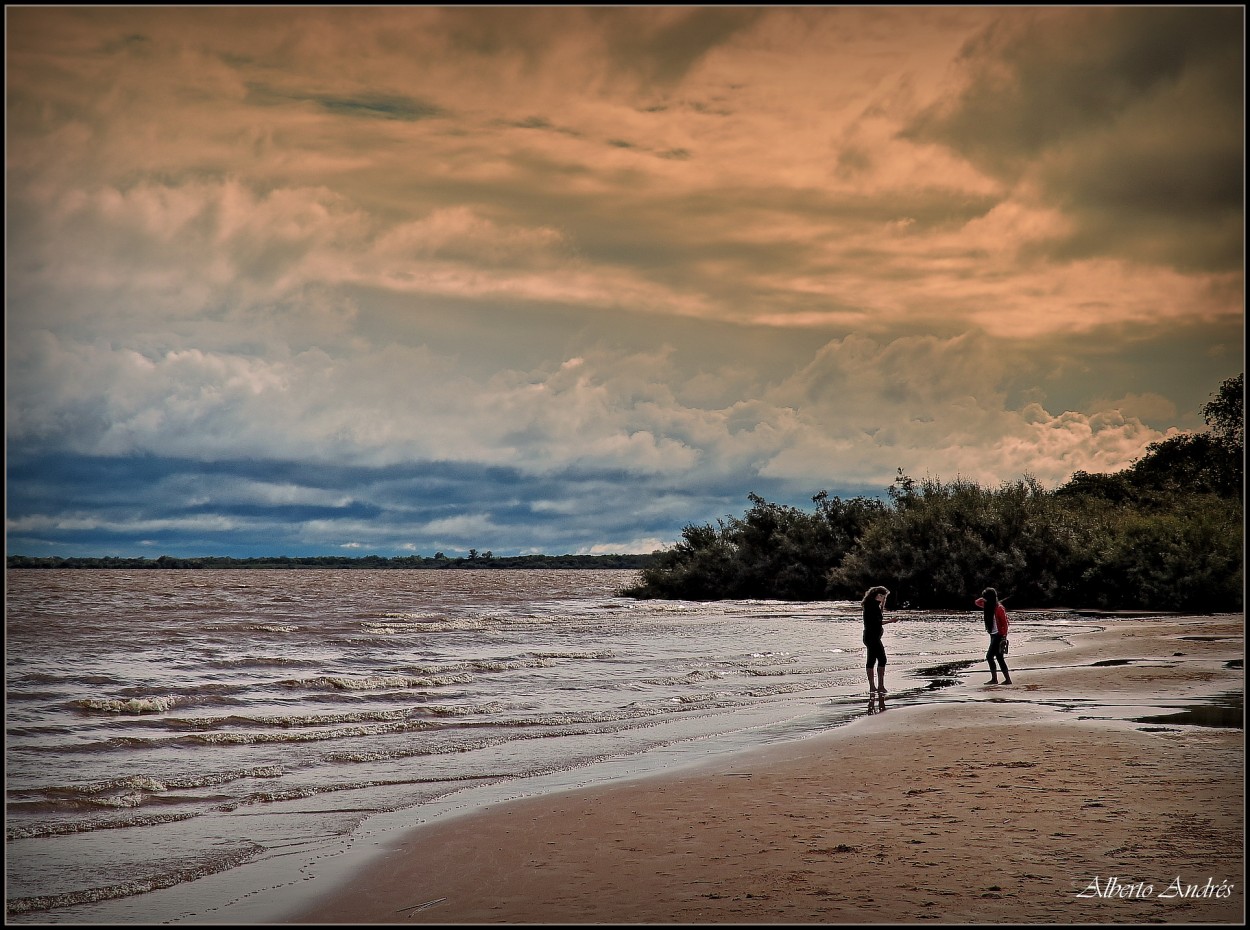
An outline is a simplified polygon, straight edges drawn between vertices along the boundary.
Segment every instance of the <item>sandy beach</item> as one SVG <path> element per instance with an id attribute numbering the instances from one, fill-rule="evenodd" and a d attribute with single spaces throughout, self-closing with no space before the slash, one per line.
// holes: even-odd
<path id="1" fill-rule="evenodd" d="M 1224 616 L 1105 620 L 1102 632 L 1083 634 L 1013 667 L 1014 686 L 989 687 L 982 667 L 963 674 L 959 683 L 912 702 L 865 700 L 865 715 L 825 734 L 609 786 L 530 798 L 434 822 L 410 833 L 338 888 L 311 888 L 308 904 L 284 923 L 526 924 L 941 923 L 1242 923 L 1244 916 L 1244 730 L 1237 726 L 1194 725 L 1197 717 L 1153 719 L 1243 691 L 1244 617 Z M 1240 696 L 1222 714 L 1242 719 Z"/>

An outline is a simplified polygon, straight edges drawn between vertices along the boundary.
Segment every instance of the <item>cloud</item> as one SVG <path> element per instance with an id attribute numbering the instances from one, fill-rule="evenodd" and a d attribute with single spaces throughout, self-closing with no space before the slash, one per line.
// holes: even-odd
<path id="1" fill-rule="evenodd" d="M 817 490 L 880 493 L 898 470 L 999 482 L 1027 472 L 1052 485 L 1078 470 L 1115 470 L 1171 431 L 1201 427 L 1200 403 L 1243 363 L 1241 157 L 1240 13 L 1219 9 L 833 8 L 16 8 L 8 16 L 6 406 L 12 545 L 215 547 L 334 551 L 341 547 L 586 551 L 676 537 L 682 525 L 737 513 L 750 490 L 803 506 Z"/>
<path id="2" fill-rule="evenodd" d="M 262 105 L 311 102 L 332 114 L 380 119 L 413 121 L 449 115 L 443 108 L 423 100 L 405 95 L 377 93 L 352 96 L 343 96 L 327 93 L 285 91 L 269 87 L 259 83 L 248 83 L 247 103 Z"/>
<path id="3" fill-rule="evenodd" d="M 675 538 L 686 521 L 740 511 L 746 495 L 734 481 L 700 482 L 683 491 L 644 475 L 571 468 L 543 475 L 473 463 L 414 461 L 387 467 L 326 465 L 292 460 L 221 459 L 207 462 L 155 456 L 88 457 L 61 452 L 44 456 L 20 454 L 9 461 L 10 490 L 7 529 L 12 551 L 69 554 L 134 554 L 154 545 L 170 555 L 320 555 L 352 543 L 363 554 L 452 553 L 491 549 L 497 556 L 527 552 L 652 551 L 650 541 Z M 612 549 L 612 540 L 639 545 L 646 541 L 650 548 Z M 758 485 L 769 494 L 781 490 L 774 482 Z"/>
<path id="4" fill-rule="evenodd" d="M 1182 270 L 1225 271 L 1240 268 L 1244 251 L 1242 231 L 1244 127 L 1243 12 L 1234 8 L 1113 9 L 1012 11 L 969 40 L 960 58 L 964 86 L 917 115 L 905 132 L 910 139 L 941 142 L 1041 206 L 1062 209 L 1074 228 L 1048 241 L 1045 253 L 1059 259 L 1103 256 L 1170 265 Z"/>
<path id="5" fill-rule="evenodd" d="M 737 9 L 732 8 L 667 9 L 654 16 L 647 12 L 596 9 L 592 11 L 592 20 L 605 28 L 609 59 L 615 71 L 637 74 L 645 87 L 676 85 L 704 56 L 759 20 L 765 11 L 757 9 Z"/>
<path id="6" fill-rule="evenodd" d="M 885 342 L 856 335 L 829 341 L 805 364 L 751 400 L 737 399 L 724 376 L 686 369 L 672 347 L 650 352 L 592 351 L 530 370 L 502 370 L 481 381 L 457 372 L 454 361 L 422 347 L 365 346 L 359 350 L 286 352 L 265 358 L 194 349 L 170 351 L 159 357 L 87 346 L 67 347 L 45 332 L 38 355 L 20 360 L 26 386 L 10 402 L 10 439 L 21 446 L 66 448 L 83 455 L 162 454 L 208 461 L 223 457 L 273 457 L 384 466 L 406 461 L 443 460 L 509 465 L 535 476 L 568 468 L 615 469 L 690 486 L 702 476 L 732 474 L 780 477 L 815 490 L 825 481 L 862 485 L 885 484 L 897 467 L 954 470 L 978 479 L 1028 472 L 1053 485 L 1077 468 L 1122 467 L 1160 433 L 1130 419 L 1120 432 L 1071 429 L 1073 417 L 1089 423 L 1103 411 L 1046 413 L 1038 402 L 1013 407 L 1007 396 L 1013 368 L 1029 368 L 1027 359 L 984 335 L 899 337 Z M 1041 453 L 1015 441 L 1021 437 L 1046 436 Z M 1064 445 L 1038 425 L 1063 423 Z M 92 385 L 110 384 L 108 397 L 98 397 Z"/>

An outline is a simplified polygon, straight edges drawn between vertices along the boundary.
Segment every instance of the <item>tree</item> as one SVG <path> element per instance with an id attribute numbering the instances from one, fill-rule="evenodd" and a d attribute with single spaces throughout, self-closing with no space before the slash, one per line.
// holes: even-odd
<path id="1" fill-rule="evenodd" d="M 1244 425 L 1245 417 L 1244 394 L 1244 373 L 1224 381 L 1212 400 L 1202 407 L 1201 412 L 1207 425 L 1216 438 L 1240 449 L 1244 448 Z"/>
<path id="2" fill-rule="evenodd" d="M 1240 497 L 1243 492 L 1243 466 L 1241 448 L 1208 433 L 1176 435 L 1149 445 L 1146 454 L 1129 468 L 1126 476 L 1137 488 L 1170 496 L 1177 493 L 1213 493 L 1223 497 Z"/>
<path id="3" fill-rule="evenodd" d="M 1201 408 L 1208 430 L 1204 433 L 1184 433 L 1156 442 L 1147 447 L 1146 454 L 1121 475 L 1139 491 L 1146 492 L 1146 502 L 1165 503 L 1160 493 L 1166 497 L 1179 493 L 1211 493 L 1226 498 L 1241 498 L 1244 492 L 1244 373 L 1224 381 L 1212 400 Z"/>

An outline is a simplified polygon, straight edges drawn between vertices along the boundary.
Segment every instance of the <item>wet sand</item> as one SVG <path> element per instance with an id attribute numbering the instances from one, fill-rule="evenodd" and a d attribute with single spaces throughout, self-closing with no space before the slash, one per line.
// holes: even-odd
<path id="1" fill-rule="evenodd" d="M 346 883 L 332 889 L 309 888 L 309 904 L 283 922 L 451 924 L 952 923 L 1243 923 L 1244 909 L 1244 729 L 1194 724 L 1195 716 L 1172 717 L 1187 705 L 1210 707 L 1216 695 L 1243 694 L 1244 617 L 1225 616 L 1107 621 L 1102 632 L 1081 635 L 1013 665 L 1013 687 L 988 687 L 982 667 L 965 672 L 956 686 L 919 695 L 865 702 L 865 716 L 820 736 L 729 756 L 680 770 L 622 783 L 522 800 L 435 822 L 408 834 Z M 1208 724 L 1242 718 L 1240 697 Z"/>

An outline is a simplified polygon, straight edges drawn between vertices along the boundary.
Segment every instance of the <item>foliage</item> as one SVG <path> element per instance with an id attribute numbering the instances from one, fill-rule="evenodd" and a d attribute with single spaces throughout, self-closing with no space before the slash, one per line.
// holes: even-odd
<path id="1" fill-rule="evenodd" d="M 1231 508 L 1228 501 L 1215 495 L 1187 495 L 1174 501 L 1169 507 L 1148 512 L 1138 509 L 1116 509 L 1106 516 L 1106 531 L 1095 535 L 1093 556 L 1073 586 L 1082 596 L 1081 602 L 1097 607 L 1209 612 L 1242 608 L 1244 539 L 1241 507 Z"/>
<path id="2" fill-rule="evenodd" d="M 630 596 L 697 599 L 754 598 L 802 600 L 858 598 L 875 583 L 891 588 L 894 605 L 908 603 L 917 608 L 966 607 L 984 586 L 993 585 L 1018 608 L 1082 604 L 1103 608 L 1205 611 L 1241 609 L 1243 581 L 1244 402 L 1241 375 L 1224 383 L 1214 400 L 1202 408 L 1210 432 L 1173 436 L 1153 444 L 1127 470 L 1114 474 L 1075 473 L 1066 485 L 1049 492 L 1030 476 L 989 490 L 963 479 L 917 481 L 900 471 L 887 493 L 889 500 L 831 498 L 823 491 L 814 497 L 815 514 L 769 502 L 752 493 L 745 517 L 686 527 L 677 546 L 656 555 Z"/>
<path id="3" fill-rule="evenodd" d="M 1165 498 L 1190 493 L 1212 493 L 1222 496 L 1242 495 L 1243 474 L 1241 448 L 1209 434 L 1184 434 L 1149 445 L 1145 456 L 1133 464 L 1127 473 L 1127 479 L 1144 499 L 1152 492 L 1161 492 Z"/>
<path id="4" fill-rule="evenodd" d="M 788 600 L 814 600 L 826 595 L 828 572 L 853 548 L 863 531 L 875 521 L 884 508 L 880 501 L 861 498 L 845 501 L 822 492 L 813 498 L 818 508 L 814 514 L 766 501 L 753 493 L 748 496 L 753 505 L 743 518 L 731 518 L 716 525 L 688 525 L 675 548 L 657 554 L 653 563 L 642 570 L 642 584 L 623 593 L 637 597 L 662 597 L 707 600 L 726 598 L 774 598 Z"/>
<path id="5" fill-rule="evenodd" d="M 861 592 L 875 584 L 886 584 L 894 594 L 895 603 L 909 602 L 916 607 L 966 606 L 972 593 L 989 584 L 1031 603 L 1053 602 L 1060 589 L 1061 581 L 1076 557 L 1076 534 L 1065 510 L 1030 477 L 989 491 L 961 478 L 948 484 L 931 479 L 900 489 L 900 480 L 892 487 L 894 506 L 869 528 L 852 554 L 830 573 L 831 588 Z"/>
<path id="6" fill-rule="evenodd" d="M 1217 439 L 1237 449 L 1244 448 L 1244 430 L 1245 416 L 1244 393 L 1244 373 L 1224 382 L 1212 400 L 1202 407 L 1201 412 L 1209 428 Z"/>

